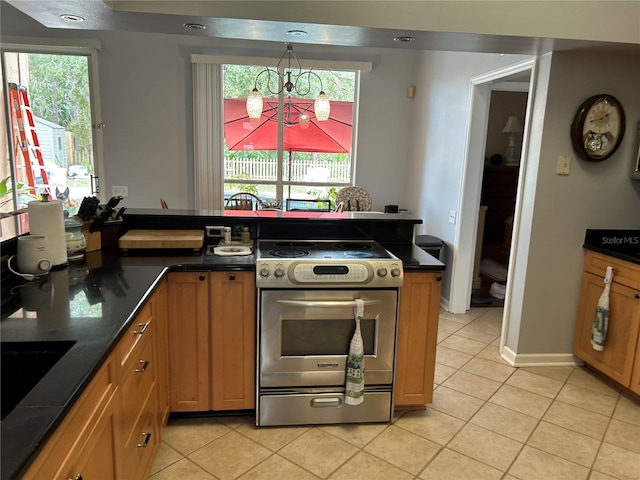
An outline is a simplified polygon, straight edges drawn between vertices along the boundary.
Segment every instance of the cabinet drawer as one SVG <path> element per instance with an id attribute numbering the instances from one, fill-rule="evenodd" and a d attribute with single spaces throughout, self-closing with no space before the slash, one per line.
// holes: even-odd
<path id="1" fill-rule="evenodd" d="M 128 479 L 142 479 L 147 471 L 153 458 L 160 437 L 158 429 L 157 416 L 157 393 L 156 386 L 154 383 L 152 388 L 149 392 L 143 403 L 140 415 L 125 443 L 122 447 L 119 478 Z"/>
<path id="2" fill-rule="evenodd" d="M 131 370 L 131 363 L 138 361 L 135 357 L 140 355 L 135 350 L 140 347 L 137 346 L 147 337 L 150 337 L 155 327 L 152 314 L 151 306 L 148 302 L 143 309 L 136 317 L 121 340 L 118 345 L 118 357 L 120 361 L 120 366 L 125 370 Z"/>
<path id="3" fill-rule="evenodd" d="M 125 372 L 123 376 L 124 380 L 121 389 L 121 416 L 120 414 L 122 439 L 126 441 L 130 438 L 147 400 L 149 393 L 155 386 L 156 374 L 156 368 L 153 356 L 153 342 L 148 340 L 153 340 L 153 337 L 147 337 L 141 346 L 140 355 L 134 359 L 131 372 Z"/>
<path id="4" fill-rule="evenodd" d="M 585 270 L 596 275 L 605 278 L 607 266 L 611 266 L 615 269 L 614 274 L 614 281 L 634 289 L 640 289 L 640 265 L 636 265 L 632 263 L 592 251 L 587 251 L 585 262 Z"/>

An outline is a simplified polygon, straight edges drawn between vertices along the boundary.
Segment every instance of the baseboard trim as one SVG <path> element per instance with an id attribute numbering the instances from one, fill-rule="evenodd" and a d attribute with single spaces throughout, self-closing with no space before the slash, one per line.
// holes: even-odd
<path id="1" fill-rule="evenodd" d="M 502 348 L 501 357 L 511 365 L 515 367 L 556 366 L 581 366 L 583 364 L 578 358 L 571 354 L 517 354 L 507 347 L 506 346 Z"/>
<path id="2" fill-rule="evenodd" d="M 441 296 L 440 303 L 441 308 L 448 312 L 450 311 L 449 306 L 449 299 L 442 297 Z"/>

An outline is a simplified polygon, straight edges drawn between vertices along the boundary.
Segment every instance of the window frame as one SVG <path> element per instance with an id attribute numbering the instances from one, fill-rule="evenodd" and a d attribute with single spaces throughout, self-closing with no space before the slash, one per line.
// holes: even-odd
<path id="1" fill-rule="evenodd" d="M 34 54 L 74 55 L 87 57 L 89 88 L 93 142 L 93 157 L 96 187 L 95 195 L 102 201 L 107 200 L 99 187 L 100 183 L 99 179 L 104 177 L 103 146 L 102 129 L 105 125 L 101 121 L 101 113 L 98 62 L 98 55 L 101 50 L 101 43 L 94 39 L 83 39 L 32 37 L 5 36 L 0 47 L 0 62 L 2 66 L 2 79 L 6 78 L 4 56 L 5 52 L 14 52 Z M 10 146 L 9 151 L 12 173 L 12 179 L 15 180 L 13 150 Z M 4 106 L 6 121 L 9 122 L 8 104 Z M 10 126 L 7 122 L 7 129 L 10 130 Z M 9 93 L 5 90 L 5 96 Z M 14 202 L 16 201 L 14 191 Z M 12 141 L 8 144 L 12 146 Z"/>
<path id="2" fill-rule="evenodd" d="M 222 210 L 224 202 L 224 173 L 223 104 L 222 67 L 226 64 L 276 67 L 280 58 L 273 57 L 235 56 L 221 56 L 194 54 L 191 58 L 193 74 L 194 167 L 195 187 L 195 209 L 207 209 Z M 371 62 L 351 61 L 329 61 L 298 58 L 305 69 L 355 71 L 355 77 L 353 139 L 351 153 L 351 185 L 355 180 L 357 154 L 356 141 L 358 104 L 360 93 L 360 72 L 373 70 Z M 276 182 L 276 190 L 283 191 L 282 169 L 284 152 L 280 149 L 278 153 L 278 174 Z M 275 182 L 254 181 L 255 184 L 272 184 Z M 294 182 L 305 186 L 308 182 Z M 295 183 L 287 181 L 287 185 Z"/>

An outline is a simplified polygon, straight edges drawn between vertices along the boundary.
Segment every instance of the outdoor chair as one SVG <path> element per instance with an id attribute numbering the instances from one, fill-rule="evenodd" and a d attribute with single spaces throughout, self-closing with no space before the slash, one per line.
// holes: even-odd
<path id="1" fill-rule="evenodd" d="M 248 192 L 239 192 L 230 196 L 226 201 L 224 208 L 230 210 L 256 210 L 261 206 L 261 201 L 259 197 L 252 193 Z"/>

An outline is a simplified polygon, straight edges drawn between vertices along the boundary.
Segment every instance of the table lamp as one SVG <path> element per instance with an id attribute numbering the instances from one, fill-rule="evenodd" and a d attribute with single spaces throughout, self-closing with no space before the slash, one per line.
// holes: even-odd
<path id="1" fill-rule="evenodd" d="M 508 144 L 506 152 L 504 165 L 511 166 L 515 166 L 519 164 L 519 156 L 516 156 L 517 149 L 516 146 L 516 138 L 518 133 L 522 132 L 522 127 L 517 117 L 515 116 L 509 116 L 505 125 L 501 132 L 507 134 Z"/>

